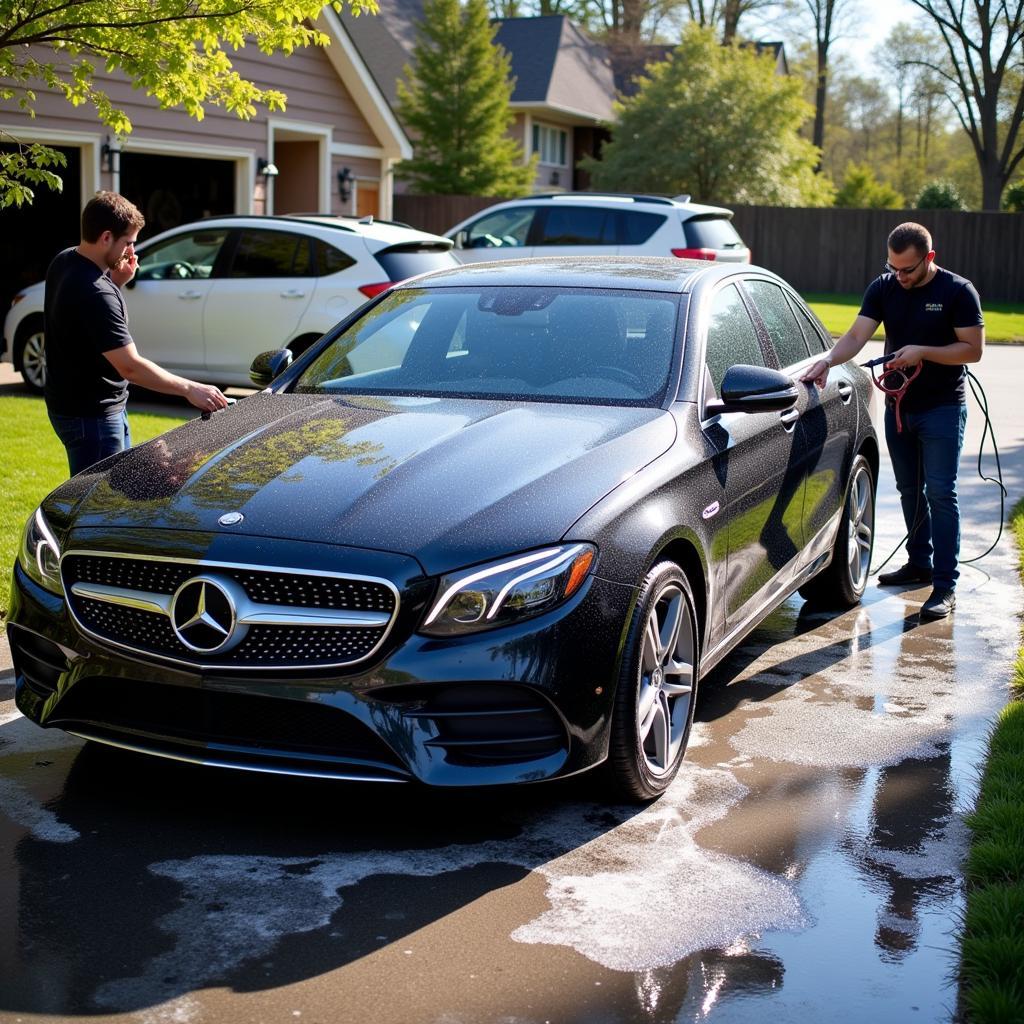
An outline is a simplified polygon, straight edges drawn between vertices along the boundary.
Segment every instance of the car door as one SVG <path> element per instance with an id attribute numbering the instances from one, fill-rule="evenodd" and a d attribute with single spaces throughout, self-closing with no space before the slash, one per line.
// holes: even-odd
<path id="1" fill-rule="evenodd" d="M 461 263 L 479 262 L 501 258 L 524 258 L 534 255 L 530 237 L 537 209 L 533 206 L 513 206 L 485 214 L 458 233 L 455 254 Z"/>
<path id="2" fill-rule="evenodd" d="M 806 548 L 838 508 L 835 493 L 841 490 L 842 455 L 847 443 L 842 436 L 834 436 L 829 428 L 826 398 L 815 386 L 801 385 L 797 431 L 799 457 L 803 464 L 802 472 L 806 480 L 801 523 L 802 545 Z M 780 368 L 796 380 L 808 367 L 813 360 L 806 337 L 785 289 L 779 283 L 763 278 L 745 278 L 744 287 L 753 305 L 756 319 L 760 319 Z M 816 348 L 812 356 L 819 359 L 821 351 Z M 832 388 L 832 393 L 838 396 L 838 389 Z"/>
<path id="3" fill-rule="evenodd" d="M 824 433 L 823 441 L 818 448 L 817 435 L 814 440 L 816 457 L 813 465 L 809 468 L 805 514 L 805 529 L 808 541 L 827 525 L 840 510 L 845 499 L 846 477 L 852 462 L 857 429 L 858 406 L 855 400 L 854 374 L 861 372 L 848 363 L 831 369 L 826 387 L 813 393 L 820 411 L 818 418 L 808 421 L 808 431 L 813 426 L 816 433 Z M 832 347 L 831 338 L 802 301 L 792 290 L 787 288 L 785 294 L 803 332 L 812 357 L 818 358 Z"/>
<path id="4" fill-rule="evenodd" d="M 205 360 L 207 378 L 229 382 L 246 380 L 251 360 L 262 351 L 283 347 L 292 337 L 311 299 L 314 287 L 311 238 L 296 232 L 258 228 L 242 228 L 239 232 L 223 274 L 214 283 L 204 310 Z"/>
<path id="5" fill-rule="evenodd" d="M 205 363 L 203 320 L 205 306 L 219 270 L 229 232 L 227 227 L 191 228 L 141 248 L 137 273 L 124 290 L 131 334 L 142 354 L 168 369 L 186 374 L 201 373 Z"/>
<path id="6" fill-rule="evenodd" d="M 717 512 L 728 521 L 724 611 L 726 631 L 742 623 L 791 582 L 802 543 L 802 510 L 805 477 L 797 431 L 800 409 L 781 412 L 724 412 L 704 420 L 705 437 L 716 452 L 712 460 L 724 493 L 724 507 Z M 771 366 L 774 362 L 764 344 L 738 285 L 730 282 L 717 290 L 711 299 L 704 346 L 705 370 L 703 404 L 719 396 L 725 373 L 733 365 Z"/>

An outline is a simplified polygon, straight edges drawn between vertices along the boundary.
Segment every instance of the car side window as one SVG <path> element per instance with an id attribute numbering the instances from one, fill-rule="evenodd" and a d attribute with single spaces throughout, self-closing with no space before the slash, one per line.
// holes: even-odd
<path id="1" fill-rule="evenodd" d="M 247 229 L 242 231 L 228 276 L 232 278 L 283 278 L 312 276 L 309 240 L 306 236 L 287 232 Z"/>
<path id="2" fill-rule="evenodd" d="M 818 326 L 802 305 L 791 296 L 787 296 L 791 306 L 795 311 L 798 320 L 804 332 L 808 346 L 812 354 L 822 351 L 826 351 L 831 348 L 831 343 L 823 329 Z"/>
<path id="3" fill-rule="evenodd" d="M 357 261 L 348 254 L 334 246 L 327 243 L 317 238 L 314 243 L 316 256 L 314 265 L 318 276 L 328 276 L 342 271 L 354 266 Z"/>
<path id="4" fill-rule="evenodd" d="M 535 207 L 505 209 L 483 217 L 468 227 L 466 234 L 465 248 L 517 247 L 525 246 L 535 212 Z"/>
<path id="5" fill-rule="evenodd" d="M 744 286 L 752 298 L 765 326 L 782 368 L 806 359 L 809 354 L 803 333 L 781 287 L 771 282 L 762 280 L 745 280 Z"/>
<path id="6" fill-rule="evenodd" d="M 722 381 L 729 367 L 740 364 L 762 366 L 766 364 L 753 322 L 735 285 L 730 284 L 718 291 L 713 300 L 706 344 L 706 365 L 716 392 L 720 394 Z"/>
<path id="7" fill-rule="evenodd" d="M 174 280 L 211 277 L 218 256 L 228 235 L 228 229 L 210 229 L 177 235 L 148 247 L 139 259 L 136 280 Z"/>
<path id="8" fill-rule="evenodd" d="M 667 217 L 663 215 L 634 211 L 622 211 L 618 213 L 619 221 L 619 243 L 627 245 L 637 245 L 645 243 L 665 222 Z"/>
<path id="9" fill-rule="evenodd" d="M 563 206 L 553 206 L 545 211 L 541 232 L 537 246 L 602 245 L 616 245 L 616 211 L 597 207 Z"/>

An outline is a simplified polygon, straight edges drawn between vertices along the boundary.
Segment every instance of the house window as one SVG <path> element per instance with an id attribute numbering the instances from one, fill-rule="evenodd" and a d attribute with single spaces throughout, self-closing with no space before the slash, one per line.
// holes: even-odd
<path id="1" fill-rule="evenodd" d="M 550 126 L 534 123 L 533 128 L 533 152 L 539 154 L 540 163 L 567 167 L 567 131 Z"/>

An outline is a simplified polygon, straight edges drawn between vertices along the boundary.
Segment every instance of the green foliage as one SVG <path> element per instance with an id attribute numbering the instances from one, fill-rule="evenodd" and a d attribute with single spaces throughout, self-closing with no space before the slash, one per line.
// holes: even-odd
<path id="1" fill-rule="evenodd" d="M 258 103 L 272 110 L 284 110 L 286 98 L 279 90 L 263 89 L 238 75 L 227 52 L 255 44 L 264 53 L 291 53 L 296 47 L 327 44 L 327 36 L 311 26 L 324 7 L 323 0 L 145 0 L 82 0 L 44 5 L 17 0 L 0 0 L 0 101 L 12 101 L 33 117 L 38 87 L 54 91 L 73 106 L 91 103 L 100 122 L 121 137 L 132 131 L 130 119 L 95 82 L 97 67 L 107 74 L 119 71 L 163 108 L 181 108 L 200 121 L 207 105 L 221 106 L 243 119 L 254 117 Z M 0 208 L 32 201 L 32 184 L 59 188 L 59 179 L 45 168 L 58 164 L 59 153 L 39 145 L 26 147 L 0 163 Z M 376 11 L 376 0 L 348 0 L 354 11 Z M 330 0 L 339 11 L 342 0 Z"/>
<path id="2" fill-rule="evenodd" d="M 1004 194 L 1004 209 L 1010 212 L 1024 213 L 1024 182 L 1020 182 L 1009 187 Z"/>
<path id="3" fill-rule="evenodd" d="M 932 181 L 924 186 L 915 200 L 915 208 L 930 210 L 942 209 L 957 210 L 966 210 L 967 206 L 963 199 L 957 186 L 952 181 Z"/>
<path id="4" fill-rule="evenodd" d="M 963 984 L 962 1002 L 967 1011 L 967 1019 L 977 1024 L 1008 1024 L 1024 1020 L 1024 699 L 1019 685 L 1024 657 L 1024 644 L 1017 657 L 1017 686 L 1013 690 L 1015 698 L 1002 710 L 991 736 L 988 755 L 976 808 L 965 820 L 973 835 L 966 866 L 969 889 L 962 936 L 961 976 Z M 1018 544 L 1018 563 L 1024 581 L 1024 499 L 1017 502 L 1010 516 L 1012 530 Z"/>
<path id="5" fill-rule="evenodd" d="M 508 107 L 513 88 L 508 55 L 492 42 L 496 29 L 489 20 L 486 0 L 468 0 L 461 8 L 458 0 L 427 0 L 413 56 L 414 64 L 405 68 L 405 80 L 398 83 L 399 110 L 416 139 L 414 157 L 396 165 L 396 176 L 411 183 L 412 191 L 427 194 L 456 194 L 512 197 L 528 193 L 534 180 L 536 157 L 523 164 L 521 144 L 506 133 L 514 118 Z"/>
<path id="6" fill-rule="evenodd" d="M 54 191 L 61 191 L 63 184 L 61 177 L 47 168 L 67 165 L 65 155 L 44 145 L 36 144 L 20 145 L 14 152 L 0 152 L 0 209 L 13 205 L 19 207 L 26 203 L 31 203 L 35 194 L 32 186 L 44 185 Z M 13 138 L 0 128 L 0 140 Z"/>
<path id="7" fill-rule="evenodd" d="M 837 192 L 834 203 L 836 207 L 868 209 L 898 209 L 904 206 L 904 197 L 891 186 L 877 179 L 872 168 L 866 163 L 859 164 L 851 162 L 846 167 L 842 185 Z"/>
<path id="8" fill-rule="evenodd" d="M 819 151 L 798 132 L 813 110 L 802 97 L 802 84 L 798 79 L 775 75 L 775 60 L 769 55 L 758 57 L 753 50 L 719 44 L 713 31 L 691 24 L 685 29 L 681 43 L 666 61 L 647 66 L 636 94 L 616 105 L 617 118 L 600 160 L 586 159 L 580 165 L 592 173 L 595 187 L 603 189 L 691 194 L 705 201 L 783 205 L 829 205 L 832 197 L 831 181 L 814 173 Z"/>

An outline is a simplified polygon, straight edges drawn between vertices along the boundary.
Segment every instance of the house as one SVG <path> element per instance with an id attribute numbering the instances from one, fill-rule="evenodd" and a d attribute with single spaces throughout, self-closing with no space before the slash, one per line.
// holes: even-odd
<path id="1" fill-rule="evenodd" d="M 330 46 L 298 49 L 288 56 L 263 54 L 253 46 L 232 56 L 233 65 L 246 79 L 287 93 L 287 111 L 271 113 L 263 109 L 249 122 L 220 108 L 210 107 L 200 122 L 177 110 L 160 110 L 157 103 L 134 89 L 123 75 L 97 74 L 97 83 L 131 119 L 134 131 L 121 141 L 111 136 L 88 106 L 73 107 L 53 91 L 39 89 L 34 120 L 18 109 L 16 102 L 0 102 L 0 143 L 39 141 L 59 149 L 67 159 L 63 195 L 40 188 L 30 208 L 0 210 L 0 309 L 6 310 L 12 294 L 22 285 L 41 279 L 54 252 L 79 240 L 79 214 L 85 200 L 99 188 L 119 190 L 139 206 L 148 221 L 142 237 L 209 214 L 324 212 L 390 217 L 392 209 L 392 167 L 413 152 L 408 139 L 334 9 L 326 5 L 316 24 L 330 39 Z M 39 47 L 38 60 L 52 59 L 52 52 Z"/>
<path id="2" fill-rule="evenodd" d="M 583 156 L 597 153 L 608 132 L 602 126 L 612 118 L 615 89 L 611 65 L 605 48 L 562 14 L 542 17 L 514 18 L 498 22 L 495 41 L 509 53 L 515 85 L 510 104 L 515 119 L 509 131 L 521 142 L 524 154 L 539 153 L 535 188 L 546 191 L 586 188 L 588 179 L 576 166 Z M 411 63 L 417 25 L 422 18 L 421 0 L 382 0 L 376 18 L 346 14 L 341 17 L 353 41 L 392 107 L 397 111 L 397 80 L 402 77 L 404 66 Z"/>

